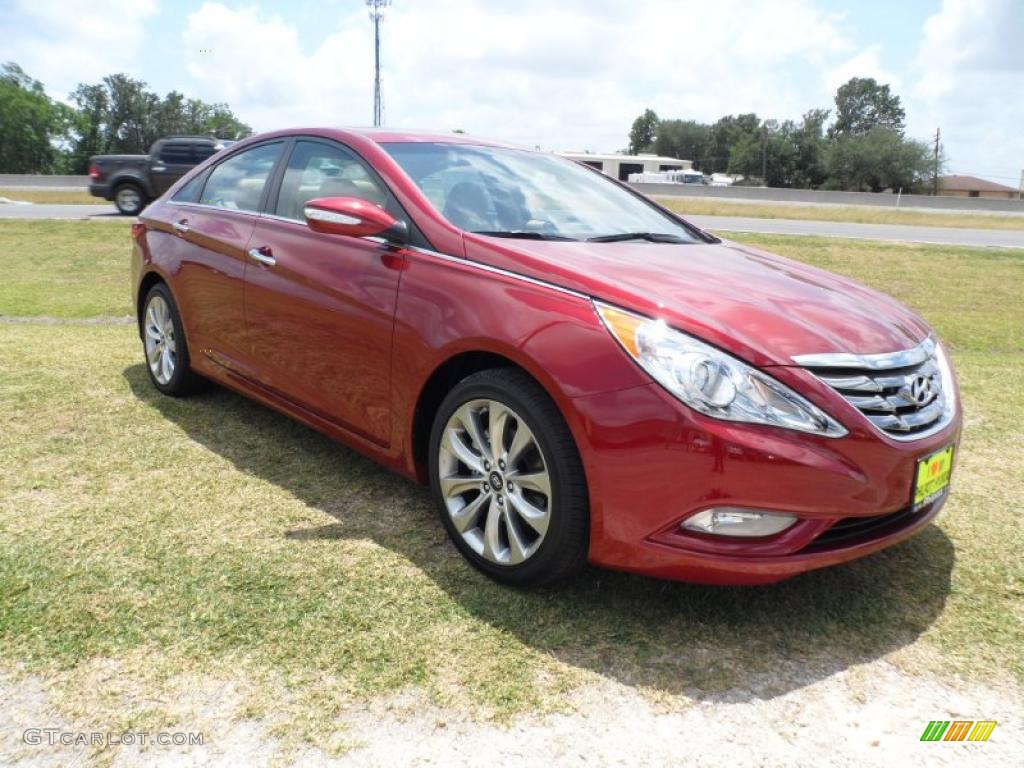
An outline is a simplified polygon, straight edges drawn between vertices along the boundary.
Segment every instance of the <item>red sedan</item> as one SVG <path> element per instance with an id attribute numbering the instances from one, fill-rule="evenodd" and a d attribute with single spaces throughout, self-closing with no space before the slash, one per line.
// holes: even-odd
<path id="1" fill-rule="evenodd" d="M 507 584 L 535 584 L 567 577 L 586 562 L 669 578 L 728 584 L 765 583 L 872 553 L 916 534 L 934 518 L 947 496 L 961 424 L 957 385 L 944 347 L 923 320 L 893 299 L 826 271 L 712 236 L 614 180 L 564 158 L 461 136 L 309 128 L 264 134 L 237 144 L 200 165 L 145 210 L 134 228 L 133 270 L 140 334 L 154 387 L 179 397 L 211 380 L 292 416 L 431 488 L 440 518 L 460 552 L 478 569 Z"/>

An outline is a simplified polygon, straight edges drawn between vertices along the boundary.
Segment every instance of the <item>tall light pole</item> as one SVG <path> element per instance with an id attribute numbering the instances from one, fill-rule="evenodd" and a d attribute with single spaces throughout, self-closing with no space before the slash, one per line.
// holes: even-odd
<path id="1" fill-rule="evenodd" d="M 373 126 L 380 126 L 383 121 L 383 114 L 380 77 L 380 25 L 383 18 L 385 8 L 391 4 L 391 0 L 366 0 L 374 30 L 374 93 Z"/>

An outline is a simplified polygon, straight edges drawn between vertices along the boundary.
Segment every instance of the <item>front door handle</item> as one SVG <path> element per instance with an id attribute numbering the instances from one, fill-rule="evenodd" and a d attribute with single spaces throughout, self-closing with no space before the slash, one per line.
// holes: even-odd
<path id="1" fill-rule="evenodd" d="M 263 247 L 250 249 L 248 252 L 249 257 L 258 262 L 267 266 L 272 266 L 276 265 L 276 260 L 272 255 L 269 248 L 265 246 Z"/>
<path id="2" fill-rule="evenodd" d="M 189 228 L 187 219 L 182 219 L 172 224 L 173 228 L 180 233 L 187 233 L 189 230 Z"/>

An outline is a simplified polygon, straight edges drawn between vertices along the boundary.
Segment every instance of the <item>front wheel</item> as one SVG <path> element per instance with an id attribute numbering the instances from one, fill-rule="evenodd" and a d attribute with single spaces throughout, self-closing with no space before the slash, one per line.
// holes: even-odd
<path id="1" fill-rule="evenodd" d="M 457 548 L 475 567 L 500 582 L 518 586 L 535 585 L 561 580 L 579 570 L 586 562 L 589 533 L 589 508 L 585 478 L 574 440 L 557 406 L 537 383 L 521 371 L 505 368 L 479 372 L 464 379 L 448 394 L 435 417 L 430 442 L 430 471 L 434 498 L 442 521 Z"/>

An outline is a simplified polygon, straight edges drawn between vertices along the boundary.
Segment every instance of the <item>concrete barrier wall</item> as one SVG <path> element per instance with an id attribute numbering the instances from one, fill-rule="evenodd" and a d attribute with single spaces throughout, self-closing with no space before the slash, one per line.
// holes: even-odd
<path id="1" fill-rule="evenodd" d="M 19 174 L 0 174 L 0 188 L 64 189 L 87 188 L 90 178 L 86 175 L 81 176 L 65 175 L 41 175 Z"/>
<path id="2" fill-rule="evenodd" d="M 646 183 L 635 183 L 630 186 L 647 195 L 711 198 L 766 202 L 782 202 L 897 207 L 897 195 L 889 193 L 872 193 L 751 187 L 723 187 Z M 1024 201 L 1017 199 L 995 199 L 914 195 L 904 194 L 898 199 L 899 207 L 970 211 L 998 211 L 1024 213 Z"/>
<path id="3" fill-rule="evenodd" d="M 647 195 L 714 198 L 726 200 L 772 202 L 782 202 L 897 207 L 897 195 L 888 193 L 871 193 L 750 187 L 722 187 L 645 183 L 635 183 L 633 187 Z M 899 207 L 947 210 L 1011 212 L 1024 214 L 1024 200 L 949 197 L 918 195 L 903 195 L 898 199 Z M 70 189 L 77 188 L 85 189 L 89 182 L 89 176 L 34 175 L 0 174 L 0 188 Z"/>

